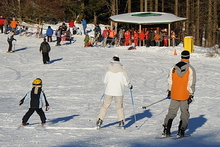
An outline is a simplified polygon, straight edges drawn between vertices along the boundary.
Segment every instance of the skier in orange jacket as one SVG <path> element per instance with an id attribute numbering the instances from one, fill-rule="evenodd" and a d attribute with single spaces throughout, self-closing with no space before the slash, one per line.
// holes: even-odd
<path id="1" fill-rule="evenodd" d="M 168 113 L 165 118 L 163 126 L 164 126 L 164 130 L 162 136 L 163 137 L 169 137 L 171 133 L 170 131 L 172 124 L 173 119 L 176 117 L 178 109 L 180 108 L 181 112 L 179 125 L 177 137 L 184 137 L 188 124 L 188 120 L 190 116 L 188 109 L 189 109 L 189 105 L 192 101 L 194 96 L 196 79 L 196 74 L 195 70 L 189 63 L 190 54 L 189 51 L 182 51 L 181 56 L 181 61 L 179 62 L 170 69 L 170 72 L 168 78 L 169 89 L 168 90 L 168 95 L 171 99 L 170 105 L 169 108 Z"/>

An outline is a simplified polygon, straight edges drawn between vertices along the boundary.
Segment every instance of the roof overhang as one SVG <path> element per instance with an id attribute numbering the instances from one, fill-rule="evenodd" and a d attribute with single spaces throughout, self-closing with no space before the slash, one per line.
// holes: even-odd
<path id="1" fill-rule="evenodd" d="M 109 18 L 114 22 L 124 23 L 137 24 L 169 24 L 175 22 L 183 21 L 187 20 L 187 18 L 179 17 L 175 15 L 170 13 L 154 12 L 134 12 L 130 13 L 126 13 L 112 16 Z"/>

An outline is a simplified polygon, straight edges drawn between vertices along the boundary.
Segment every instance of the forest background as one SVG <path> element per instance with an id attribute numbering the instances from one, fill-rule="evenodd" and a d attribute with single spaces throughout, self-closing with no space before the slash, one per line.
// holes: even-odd
<path id="1" fill-rule="evenodd" d="M 109 17 L 115 15 L 124 13 L 137 12 L 162 12 L 171 13 L 181 17 L 189 18 L 184 23 L 182 22 L 172 23 L 172 29 L 176 31 L 179 36 L 193 36 L 195 45 L 206 47 L 210 47 L 216 44 L 220 44 L 220 27 L 219 29 L 220 21 L 220 14 L 220 0 L 0 0 L 0 8 L 1 12 L 0 14 L 6 18 L 11 19 L 14 17 L 20 22 L 24 21 L 27 23 L 51 23 L 51 24 L 63 21 L 67 22 L 72 19 L 79 23 L 82 18 L 87 19 L 87 23 L 100 24 L 110 24 Z"/>

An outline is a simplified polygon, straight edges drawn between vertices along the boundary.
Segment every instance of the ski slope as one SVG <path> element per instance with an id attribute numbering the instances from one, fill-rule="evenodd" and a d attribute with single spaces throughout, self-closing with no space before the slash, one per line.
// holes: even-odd
<path id="1" fill-rule="evenodd" d="M 128 50 L 125 46 L 108 48 L 98 47 L 90 47 L 86 48 L 82 47 L 84 36 L 78 35 L 74 35 L 75 43 L 59 46 L 55 46 L 56 42 L 50 43 L 52 49 L 50 53 L 51 64 L 42 64 L 42 56 L 39 52 L 39 47 L 43 39 L 16 35 L 15 53 L 6 53 L 8 46 L 6 41 L 7 35 L 0 33 L 0 79 L 1 91 L 0 102 L 1 100 L 0 115 L 1 120 L 0 129 L 0 147 L 7 147 L 96 147 L 100 146 L 111 147 L 143 147 L 147 146 L 168 147 L 176 146 L 181 147 L 193 147 L 195 146 L 204 147 L 220 146 L 220 124 L 219 89 L 220 75 L 219 71 L 220 61 L 219 57 L 210 58 L 205 55 L 210 48 L 195 47 L 195 53 L 191 54 L 190 62 L 197 72 L 197 79 L 195 96 L 195 100 L 190 106 L 190 115 L 189 124 L 186 134 L 191 134 L 191 136 L 180 140 L 166 139 L 155 139 L 161 135 L 163 129 L 162 125 L 169 105 L 169 100 L 165 100 L 148 107 L 144 110 L 141 106 L 147 106 L 166 97 L 167 93 L 167 77 L 169 69 L 180 60 L 180 54 L 183 49 L 182 43 L 176 47 L 137 47 L 137 50 Z M 125 89 L 124 104 L 126 121 L 125 130 L 121 130 L 116 128 L 118 124 L 115 110 L 114 101 L 112 104 L 100 130 L 95 129 L 96 120 L 101 104 L 100 99 L 104 90 L 104 85 L 102 82 L 102 77 L 112 58 L 115 54 L 118 54 L 123 65 L 124 65 L 131 77 L 131 81 L 133 85 L 134 109 L 131 100 L 129 89 Z M 49 111 L 45 112 L 47 119 L 47 126 L 44 128 L 37 126 L 40 122 L 39 117 L 35 112 L 29 120 L 30 126 L 18 128 L 22 118 L 28 109 L 28 103 L 19 106 L 19 101 L 31 88 L 31 83 L 36 78 L 41 78 L 43 82 L 43 89 L 46 95 L 51 108 Z M 172 135 L 176 134 L 179 121 L 179 112 L 173 123 L 172 130 Z M 172 55 L 175 48 L 177 52 L 177 56 Z M 137 121 L 134 121 L 134 114 L 136 115 Z"/>

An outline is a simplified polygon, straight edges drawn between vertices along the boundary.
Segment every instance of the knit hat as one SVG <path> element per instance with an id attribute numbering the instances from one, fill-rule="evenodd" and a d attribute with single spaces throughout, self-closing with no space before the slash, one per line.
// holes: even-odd
<path id="1" fill-rule="evenodd" d="M 183 52 L 182 50 L 181 57 L 183 59 L 189 59 L 190 58 L 190 54 L 189 51 L 184 50 Z"/>
<path id="2" fill-rule="evenodd" d="M 113 56 L 113 61 L 120 61 L 120 60 L 118 55 L 114 55 L 116 56 Z"/>

